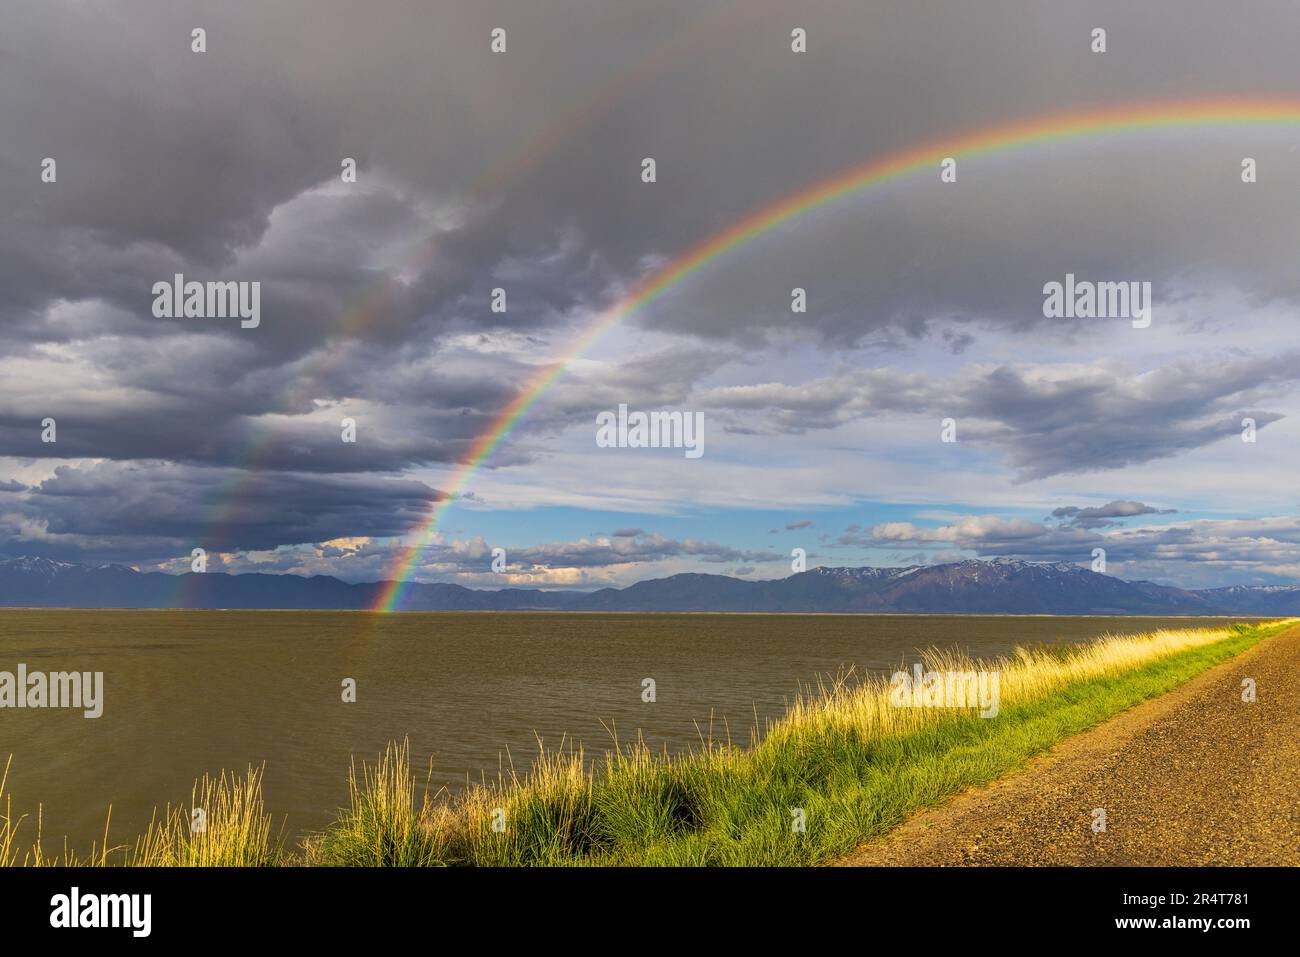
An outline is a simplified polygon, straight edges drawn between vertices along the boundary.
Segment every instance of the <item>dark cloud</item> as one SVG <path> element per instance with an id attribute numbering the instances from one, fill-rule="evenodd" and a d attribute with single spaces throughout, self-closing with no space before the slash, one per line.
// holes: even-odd
<path id="1" fill-rule="evenodd" d="M 53 475 L 0 509 L 0 552 L 66 558 L 124 561 L 166 561 L 200 546 L 212 551 L 269 549 L 296 542 L 322 542 L 342 537 L 399 535 L 417 523 L 439 493 L 417 481 L 364 476 L 334 476 L 207 469 L 164 463 L 105 463 L 86 466 L 60 465 Z"/>
<path id="2" fill-rule="evenodd" d="M 1083 528 L 1093 528 L 1108 527 L 1119 524 L 1113 520 L 1119 518 L 1126 518 L 1150 514 L 1175 514 L 1177 509 L 1161 509 L 1135 501 L 1117 500 L 1100 507 L 1085 507 L 1071 506 L 1054 509 L 1051 517 L 1066 520 L 1062 523 Z"/>
<path id="3" fill-rule="evenodd" d="M 1300 357 L 1290 354 L 1267 357 L 1247 356 L 1180 361 L 1154 371 L 1137 371 L 1112 361 L 1062 368 L 1005 365 L 967 370 L 956 380 L 891 369 L 849 370 L 794 386 L 782 383 L 718 388 L 703 393 L 702 400 L 709 408 L 749 414 L 768 434 L 801 434 L 810 430 L 831 429 L 865 417 L 891 415 L 929 415 L 936 423 L 947 416 L 957 419 L 959 441 L 986 444 L 1003 453 L 1008 463 L 1026 480 L 1064 474 L 1109 470 L 1173 456 L 1225 439 L 1241 439 L 1244 418 L 1252 418 L 1259 429 L 1282 418 L 1282 414 L 1254 408 L 1251 403 L 1289 392 L 1300 379 Z"/>
<path id="4" fill-rule="evenodd" d="M 754 0 L 539 4 L 522 0 L 391 0 L 365 8 L 339 0 L 248 5 L 201 0 L 139 0 L 123 5 L 24 0 L 7 5 L 0 41 L 0 455 L 63 464 L 35 489 L 5 487 L 4 546 L 111 556 L 170 554 L 222 515 L 226 547 L 252 548 L 404 532 L 434 492 L 403 472 L 456 462 L 597 314 L 705 238 L 809 184 L 902 148 L 1013 119 L 1083 107 L 1218 95 L 1300 96 L 1294 64 L 1295 5 L 1258 2 L 1245 29 L 1235 8 L 1211 2 L 1094 3 L 1085 11 L 1020 0 L 863 6 Z M 1115 469 L 1169 458 L 1239 434 L 1243 416 L 1268 426 L 1296 384 L 1297 355 L 1250 338 L 1257 327 L 1210 304 L 1213 294 L 1236 291 L 1257 310 L 1292 308 L 1300 293 L 1293 263 L 1300 225 L 1290 130 L 1256 128 L 1123 134 L 960 160 L 957 184 L 940 184 L 935 172 L 820 208 L 675 283 L 625 322 L 620 349 L 574 365 L 521 425 L 490 465 L 535 464 L 564 430 L 624 401 L 645 408 L 697 405 L 719 414 L 722 436 L 801 435 L 880 415 L 956 416 L 963 441 L 995 450 L 1022 480 Z M 1125 322 L 1067 323 L 1042 318 L 1042 284 L 1066 274 L 1153 282 L 1156 329 L 1212 336 L 1192 359 L 1118 362 L 1139 340 Z M 151 285 L 174 275 L 262 282 L 262 324 L 152 318 Z M 1261 181 L 1245 190 L 1236 172 L 1244 150 L 1261 161 Z M 730 562 L 720 547 L 680 543 L 677 557 Z M 1066 536 L 1118 517 L 1078 513 L 1056 532 Z M 1012 337 L 994 359 L 960 366 L 994 336 Z M 490 27 L 508 28 L 509 54 L 493 56 L 486 41 Z M 1103 21 L 1112 52 L 1089 54 L 1088 31 Z M 807 28 L 810 52 L 790 53 L 789 28 Z M 341 158 L 358 159 L 360 183 L 339 181 Z M 808 289 L 809 312 L 790 313 L 791 287 Z M 642 157 L 658 160 L 658 183 L 639 182 Z M 193 26 L 208 30 L 208 53 L 189 52 Z M 58 183 L 39 182 L 43 157 L 58 159 Z M 341 418 L 357 420 L 358 443 L 339 441 Z M 58 443 L 40 442 L 42 418 L 58 420 Z M 505 314 L 487 308 L 495 287 L 508 292 Z M 606 554 L 573 547 L 575 565 Z M 614 537 L 652 549 L 644 534 Z"/>

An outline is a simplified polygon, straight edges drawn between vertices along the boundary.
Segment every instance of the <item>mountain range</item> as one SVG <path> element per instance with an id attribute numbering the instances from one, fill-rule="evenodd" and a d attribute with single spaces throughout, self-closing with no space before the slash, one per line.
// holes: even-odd
<path id="1" fill-rule="evenodd" d="M 1127 581 L 1066 563 L 1038 563 L 998 559 L 893 568 L 819 567 L 780 579 L 749 581 L 722 575 L 688 573 L 590 592 L 519 589 L 480 590 L 447 583 L 412 583 L 404 590 L 400 610 L 546 610 L 618 612 L 725 612 L 995 614 L 1205 615 L 1300 616 L 1300 585 L 1238 586 L 1190 591 L 1143 581 Z M 140 571 L 118 564 L 79 564 L 36 557 L 0 558 L 0 606 L 92 608 L 206 608 L 340 610 L 371 608 L 386 583 L 348 583 L 329 576 L 213 572 L 176 575 Z"/>

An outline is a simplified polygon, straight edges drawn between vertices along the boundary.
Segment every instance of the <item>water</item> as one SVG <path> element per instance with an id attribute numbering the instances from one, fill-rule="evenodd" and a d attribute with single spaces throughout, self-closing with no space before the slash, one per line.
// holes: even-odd
<path id="1" fill-rule="evenodd" d="M 415 767 L 432 769 L 431 786 L 456 788 L 486 772 L 492 778 L 510 757 L 522 771 L 537 751 L 537 735 L 551 748 L 574 739 L 599 755 L 609 745 L 611 728 L 626 742 L 640 730 L 651 746 L 677 751 L 699 742 L 701 733 L 748 744 L 753 724 L 778 716 L 799 687 L 852 666 L 858 673 L 891 671 L 925 647 L 959 647 L 980 658 L 1006 653 L 1019 644 L 1075 642 L 1103 634 L 1222 623 L 1224 619 L 783 615 L 642 615 L 632 614 L 279 612 L 0 610 L 0 669 L 104 671 L 104 713 L 89 721 L 78 711 L 0 710 L 0 764 L 12 753 L 9 787 L 15 813 L 43 810 L 47 849 L 57 849 L 65 833 L 78 851 L 103 837 L 106 810 L 112 805 L 111 843 L 133 840 L 157 806 L 188 803 L 192 782 L 204 772 L 264 765 L 266 805 L 290 841 L 327 824 L 346 801 L 349 758 L 372 759 L 391 741 L 409 735 Z M 357 680 L 357 703 L 342 703 L 342 681 Z M 642 702 L 642 679 L 655 679 L 657 701 Z"/>

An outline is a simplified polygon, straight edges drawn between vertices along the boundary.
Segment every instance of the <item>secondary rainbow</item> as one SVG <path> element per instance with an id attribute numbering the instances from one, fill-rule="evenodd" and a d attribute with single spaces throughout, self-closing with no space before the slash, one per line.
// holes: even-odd
<path id="1" fill-rule="evenodd" d="M 399 604 L 405 586 L 417 566 L 422 549 L 466 484 L 571 362 L 622 321 L 716 259 L 789 221 L 852 194 L 922 171 L 930 171 L 938 184 L 938 164 L 946 157 L 961 159 L 1030 147 L 1036 144 L 1097 135 L 1153 131 L 1184 127 L 1278 125 L 1300 125 L 1300 99 L 1247 97 L 1153 102 L 1039 116 L 927 142 L 849 168 L 757 211 L 702 242 L 638 283 L 625 297 L 600 315 L 566 350 L 563 358 L 540 369 L 468 450 L 440 498 L 410 536 L 414 541 L 400 549 L 373 608 L 389 612 Z M 1237 176 L 1236 170 L 1224 170 L 1224 176 Z"/>
<path id="2" fill-rule="evenodd" d="M 687 20 L 635 63 L 595 89 L 575 105 L 555 115 L 546 116 L 522 138 L 514 149 L 475 180 L 460 201 L 468 207 L 498 199 L 502 189 L 535 171 L 565 143 L 618 106 L 619 102 L 678 62 L 708 44 L 726 38 L 728 30 L 749 16 L 752 9 L 732 0 L 695 19 Z M 413 244 L 396 268 L 368 285 L 349 301 L 329 338 L 334 341 L 308 369 L 308 375 L 319 378 L 332 372 L 343 360 L 350 340 L 385 315 L 403 287 L 391 274 L 423 270 L 438 252 L 437 235 Z M 236 546 L 234 523 L 241 512 L 256 479 L 283 444 L 283 436 L 268 428 L 250 443 L 243 456 L 213 494 L 199 543 L 212 553 Z M 189 607 L 189 587 L 198 579 L 179 575 L 172 605 Z"/>

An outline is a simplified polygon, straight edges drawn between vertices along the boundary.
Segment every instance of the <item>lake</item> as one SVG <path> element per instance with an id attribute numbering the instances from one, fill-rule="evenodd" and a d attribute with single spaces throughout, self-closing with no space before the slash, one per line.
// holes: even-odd
<path id="1" fill-rule="evenodd" d="M 541 738 L 549 748 L 575 740 L 600 755 L 616 733 L 625 742 L 641 731 L 650 746 L 677 751 L 699 742 L 701 734 L 748 744 L 754 724 L 778 716 L 799 687 L 852 666 L 859 673 L 892 671 L 926 647 L 959 647 L 976 656 L 995 657 L 1021 644 L 1077 642 L 1103 634 L 1220 624 L 1229 619 L 1063 617 L 493 613 L 434 613 L 33 610 L 0 609 L 0 670 L 104 672 L 103 715 L 91 720 L 72 710 L 0 709 L 0 763 L 13 754 L 8 788 L 15 811 L 33 814 L 22 833 L 32 838 L 37 804 L 43 805 L 46 850 L 57 850 L 65 834 L 80 852 L 102 837 L 107 807 L 113 805 L 110 842 L 133 841 L 157 806 L 188 803 L 192 782 L 205 772 L 265 765 L 266 804 L 289 841 L 327 824 L 346 800 L 349 760 L 377 757 L 388 741 L 410 737 L 414 766 L 432 769 L 431 787 L 458 788 L 507 764 L 526 769 Z M 346 677 L 356 680 L 356 703 L 341 700 Z M 642 702 L 644 678 L 654 678 L 656 701 Z"/>

